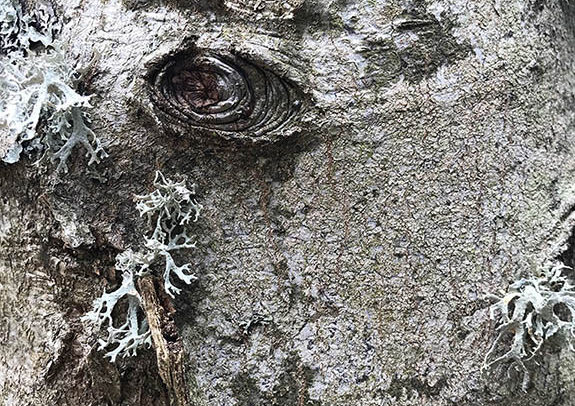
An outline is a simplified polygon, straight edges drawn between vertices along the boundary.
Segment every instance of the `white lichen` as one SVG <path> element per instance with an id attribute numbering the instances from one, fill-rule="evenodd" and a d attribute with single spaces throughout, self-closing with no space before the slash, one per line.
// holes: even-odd
<path id="1" fill-rule="evenodd" d="M 190 190 L 185 186 L 185 182 L 173 182 L 166 179 L 158 170 L 154 181 L 155 191 L 146 195 L 136 196 L 137 208 L 141 216 L 147 216 L 150 225 L 155 227 L 149 237 L 145 237 L 148 254 L 154 260 L 160 257 L 164 257 L 165 263 L 163 276 L 165 291 L 172 297 L 180 292 L 180 289 L 175 287 L 170 280 L 172 274 L 187 284 L 191 283 L 196 277 L 189 273 L 189 263 L 177 267 L 171 253 L 177 250 L 196 247 L 194 241 L 188 234 L 186 228 L 190 221 L 196 222 L 199 216 L 201 207 L 192 197 L 195 193 L 195 184 Z"/>
<path id="2" fill-rule="evenodd" d="M 549 338 L 557 334 L 561 334 L 568 344 L 571 350 L 575 350 L 573 343 L 575 336 L 575 287 L 564 273 L 571 268 L 558 264 L 545 271 L 542 276 L 521 279 L 510 285 L 506 294 L 502 297 L 491 296 L 498 301 L 490 307 L 490 318 L 498 321 L 499 325 L 496 329 L 497 337 L 486 354 L 483 366 L 484 370 L 500 363 L 510 363 L 509 368 L 519 368 L 523 374 L 522 389 L 526 391 L 529 383 L 529 373 L 525 363 L 539 353 L 542 346 Z M 508 349 L 501 355 L 495 355 L 510 337 L 511 343 Z"/>
<path id="3" fill-rule="evenodd" d="M 0 52 L 7 52 L 15 50 L 19 50 L 26 51 L 38 44 L 42 44 L 45 48 L 54 42 L 55 35 L 60 31 L 60 25 L 53 13 L 45 4 L 37 4 L 35 9 L 31 10 L 25 16 L 19 2 L 14 0 L 0 0 Z"/>
<path id="4" fill-rule="evenodd" d="M 104 292 L 102 296 L 94 301 L 92 311 L 82 318 L 85 321 L 93 323 L 100 328 L 106 326 L 107 336 L 105 340 L 99 340 L 99 351 L 113 346 L 114 348 L 105 354 L 114 363 L 118 356 L 136 355 L 138 347 L 151 346 L 151 333 L 146 320 L 143 316 L 140 296 L 136 288 L 134 281 L 135 274 L 131 271 L 124 271 L 122 275 L 122 285 L 116 290 L 109 293 Z M 115 326 L 113 313 L 121 299 L 126 299 L 127 305 L 125 320 L 119 327 Z M 121 270 L 124 258 L 121 253 L 117 258 L 116 268 Z"/>
<path id="5" fill-rule="evenodd" d="M 88 125 L 89 119 L 82 109 L 90 108 L 89 97 L 78 94 L 72 87 L 74 71 L 68 66 L 58 44 L 54 42 L 53 36 L 39 31 L 30 25 L 30 17 L 22 16 L 20 11 L 12 7 L 10 2 L 0 0 L 0 12 L 7 20 L 0 25 L 0 36 L 3 40 L 1 46 L 8 53 L 1 57 L 0 70 L 0 159 L 7 163 L 16 163 L 23 151 L 42 150 L 44 158 L 57 163 L 57 171 L 67 172 L 67 161 L 73 149 L 77 146 L 82 146 L 90 157 L 88 165 L 98 161 L 106 155 L 101 143 Z M 36 19 L 41 19 L 42 24 L 51 24 L 49 17 L 41 18 L 48 13 L 35 13 Z M 43 46 L 36 51 L 29 48 L 37 42 Z M 52 34 L 54 30 L 49 26 L 44 31 Z"/>
<path id="6" fill-rule="evenodd" d="M 135 282 L 138 278 L 154 272 L 155 266 L 163 259 L 163 271 L 164 289 L 172 298 L 182 290 L 172 284 L 171 277 L 175 276 L 187 285 L 197 278 L 190 272 L 190 264 L 177 265 L 172 255 L 173 251 L 196 247 L 188 232 L 189 223 L 198 220 L 201 207 L 194 199 L 195 185 L 188 189 L 184 181 L 174 182 L 166 178 L 158 170 L 154 182 L 155 190 L 149 194 L 136 196 L 137 208 L 141 216 L 146 216 L 152 229 L 148 236 L 144 235 L 144 251 L 138 252 L 129 249 L 119 254 L 116 258 L 115 268 L 122 273 L 122 284 L 116 291 L 105 293 L 93 303 L 93 310 L 82 318 L 100 328 L 106 326 L 108 334 L 106 340 L 100 340 L 100 350 L 113 348 L 105 354 L 113 363 L 118 356 L 124 357 L 134 355 L 139 347 L 151 344 L 150 331 L 142 310 L 141 300 Z M 124 321 L 119 327 L 115 327 L 114 318 L 114 311 L 120 301 L 127 302 L 127 314 Z"/>

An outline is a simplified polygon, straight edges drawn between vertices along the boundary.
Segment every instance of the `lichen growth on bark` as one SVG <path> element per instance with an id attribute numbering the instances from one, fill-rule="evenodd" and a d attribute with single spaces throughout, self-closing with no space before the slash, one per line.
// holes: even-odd
<path id="1" fill-rule="evenodd" d="M 78 94 L 73 87 L 74 71 L 65 60 L 61 46 L 54 38 L 54 33 L 58 31 L 56 22 L 42 7 L 32 16 L 23 15 L 21 9 L 4 0 L 0 5 L 0 12 L 5 19 L 0 26 L 0 50 L 6 52 L 0 65 L 0 159 L 8 164 L 18 162 L 22 152 L 42 151 L 41 161 L 46 159 L 57 164 L 57 171 L 68 172 L 67 162 L 74 148 L 79 145 L 83 147 L 89 157 L 88 166 L 107 156 L 99 139 L 89 127 L 90 120 L 83 109 L 90 108 L 90 97 Z"/>
<path id="2" fill-rule="evenodd" d="M 511 284 L 503 297 L 491 296 L 498 301 L 490 307 L 490 317 L 500 323 L 496 330 L 497 336 L 486 355 L 482 369 L 487 369 L 499 363 L 510 363 L 510 368 L 517 367 L 523 372 L 522 390 L 527 391 L 530 375 L 525 363 L 539 353 L 542 346 L 553 336 L 562 333 L 572 351 L 575 337 L 575 287 L 565 275 L 565 271 L 571 269 L 557 263 L 538 277 L 522 278 Z M 500 356 L 495 355 L 508 337 L 511 336 L 510 348 Z"/>
<path id="3" fill-rule="evenodd" d="M 115 347 L 106 353 L 112 363 L 119 356 L 123 357 L 136 355 L 137 349 L 146 345 L 151 345 L 151 333 L 144 314 L 140 295 L 135 284 L 136 279 L 152 273 L 151 267 L 163 257 L 164 261 L 163 279 L 165 292 L 173 298 L 182 290 L 173 285 L 171 280 L 173 276 L 187 284 L 196 279 L 195 275 L 188 273 L 190 264 L 177 265 L 172 255 L 176 251 L 196 246 L 189 234 L 188 224 L 198 220 L 201 207 L 194 199 L 195 185 L 189 189 L 184 181 L 176 182 L 166 179 L 162 173 L 158 171 L 154 181 L 155 190 L 148 194 L 135 196 L 136 207 L 141 216 L 146 216 L 153 229 L 149 237 L 144 236 L 146 248 L 141 252 L 134 252 L 131 248 L 117 255 L 115 269 L 122 272 L 122 284 L 118 289 L 109 293 L 104 292 L 102 296 L 94 301 L 93 309 L 82 319 L 99 327 L 106 326 L 108 334 L 106 340 L 100 340 L 99 350 Z M 120 327 L 115 327 L 113 313 L 119 301 L 127 301 L 128 308 L 125 321 Z"/>

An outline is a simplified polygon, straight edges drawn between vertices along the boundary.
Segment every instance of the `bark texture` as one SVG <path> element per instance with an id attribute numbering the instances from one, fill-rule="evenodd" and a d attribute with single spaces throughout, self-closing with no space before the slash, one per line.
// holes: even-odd
<path id="1" fill-rule="evenodd" d="M 59 36 L 71 65 L 84 68 L 79 90 L 93 96 L 92 129 L 107 144 L 108 158 L 90 168 L 79 150 L 68 163 L 70 173 L 62 175 L 25 157 L 13 165 L 0 164 L 0 402 L 6 405 L 170 405 L 187 398 L 188 405 L 231 406 L 519 405 L 572 405 L 575 394 L 575 356 L 558 341 L 546 344 L 541 355 L 528 363 L 532 378 L 527 393 L 520 390 L 521 375 L 503 365 L 482 375 L 480 367 L 494 334 L 483 295 L 506 288 L 518 275 L 528 275 L 556 257 L 572 266 L 575 195 L 575 6 L 571 0 L 464 1 L 460 0 L 291 0 L 153 1 L 139 0 L 62 0 L 55 8 L 65 25 Z M 156 311 L 156 327 L 167 341 L 161 355 L 150 349 L 111 365 L 96 348 L 97 333 L 79 321 L 103 289 L 118 285 L 113 259 L 120 251 L 141 246 L 146 222 L 137 216 L 132 196 L 149 191 L 157 168 L 170 178 L 195 181 L 204 210 L 196 225 L 197 247 L 181 254 L 200 278 L 171 302 L 147 279 L 149 313 Z M 248 136 L 185 124 L 158 111 L 149 75 L 173 56 L 199 49 L 218 55 L 236 55 L 290 83 L 302 101 L 296 116 L 266 141 L 241 141 Z M 186 375 L 168 379 L 172 359 L 181 360 Z M 210 92 L 196 106 L 221 96 Z"/>

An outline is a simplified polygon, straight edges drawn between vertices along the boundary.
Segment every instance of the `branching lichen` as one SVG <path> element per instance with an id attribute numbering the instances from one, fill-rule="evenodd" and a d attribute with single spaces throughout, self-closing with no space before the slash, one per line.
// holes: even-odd
<path id="1" fill-rule="evenodd" d="M 137 208 L 141 216 L 146 216 L 152 229 L 148 236 L 144 235 L 145 243 L 143 252 L 136 252 L 129 249 L 117 255 L 115 268 L 122 273 L 122 284 L 116 291 L 105 293 L 94 301 L 92 311 L 82 318 L 100 328 L 106 326 L 108 334 L 106 340 L 100 340 L 100 350 L 112 347 L 106 354 L 113 363 L 118 356 L 135 355 L 139 347 L 151 344 L 150 330 L 142 311 L 141 298 L 135 284 L 136 279 L 153 272 L 153 268 L 160 260 L 164 260 L 163 273 L 164 289 L 172 298 L 182 290 L 172 284 L 170 277 L 174 276 L 187 284 L 196 279 L 195 275 L 189 273 L 190 264 L 177 265 L 171 254 L 175 251 L 196 246 L 187 230 L 189 223 L 197 221 L 202 207 L 193 198 L 195 185 L 189 190 L 184 182 L 174 182 L 166 178 L 158 171 L 154 181 L 155 190 L 149 194 L 136 196 Z M 127 313 L 124 322 L 117 328 L 114 323 L 114 311 L 120 301 L 127 303 Z"/>
<path id="2" fill-rule="evenodd" d="M 39 31 L 32 24 L 32 17 L 23 17 L 20 11 L 5 0 L 0 0 L 0 12 L 7 20 L 0 24 L 1 49 L 7 52 L 0 65 L 0 159 L 7 163 L 18 162 L 26 144 L 29 150 L 40 150 L 44 152 L 43 157 L 57 163 L 57 170 L 67 172 L 67 161 L 74 147 L 81 144 L 90 158 L 88 164 L 97 162 L 106 155 L 99 140 L 88 126 L 89 119 L 82 109 L 91 107 L 89 103 L 89 96 L 79 95 L 72 87 L 73 70 L 68 66 L 58 45 L 53 39 L 52 21 L 46 13 L 35 13 L 34 17 L 49 26 Z M 41 43 L 43 48 L 36 50 L 30 49 L 34 43 Z M 42 122 L 47 123 L 40 129 Z"/>
<path id="3" fill-rule="evenodd" d="M 503 297 L 491 296 L 498 301 L 490 307 L 490 317 L 500 323 L 496 330 L 497 336 L 487 353 L 484 360 L 483 369 L 489 368 L 496 364 L 508 362 L 511 368 L 518 367 L 523 373 L 522 389 L 526 391 L 529 383 L 529 374 L 525 362 L 533 358 L 549 338 L 559 333 L 563 335 L 572 350 L 575 336 L 575 286 L 570 282 L 564 272 L 570 268 L 563 265 L 555 265 L 549 269 L 540 277 L 520 279 L 509 286 L 508 291 Z M 511 335 L 511 347 L 500 356 L 494 355 Z"/>
<path id="4" fill-rule="evenodd" d="M 155 227 L 150 237 L 145 237 L 145 244 L 152 261 L 162 256 L 165 261 L 164 276 L 164 289 L 172 297 L 180 292 L 180 289 L 175 287 L 170 280 L 172 273 L 187 284 L 197 278 L 193 275 L 188 273 L 190 264 L 185 264 L 181 266 L 176 265 L 171 253 L 177 250 L 188 248 L 194 248 L 195 244 L 192 239 L 187 233 L 186 226 L 191 221 L 195 222 L 199 217 L 201 206 L 194 201 L 191 195 L 195 194 L 194 185 L 191 190 L 187 189 L 183 181 L 178 183 L 168 180 L 158 171 L 154 183 L 156 190 L 150 194 L 146 195 L 136 196 L 137 208 L 141 216 L 147 216 L 150 225 Z"/>
<path id="5" fill-rule="evenodd" d="M 5 53 L 17 50 L 26 52 L 37 44 L 40 44 L 46 47 L 52 44 L 56 35 L 60 30 L 60 26 L 51 9 L 43 4 L 37 4 L 35 9 L 31 10 L 25 16 L 20 5 L 20 2 L 12 0 L 0 0 L 0 52 Z"/>
<path id="6" fill-rule="evenodd" d="M 118 356 L 136 355 L 137 348 L 146 345 L 151 346 L 151 334 L 147 322 L 141 313 L 142 313 L 141 299 L 134 283 L 135 274 L 131 271 L 124 271 L 122 275 L 122 285 L 116 290 L 109 293 L 104 292 L 102 296 L 94 301 L 92 310 L 82 320 L 94 323 L 99 328 L 105 326 L 108 334 L 106 340 L 99 340 L 99 351 L 115 345 L 117 346 L 106 354 L 110 359 L 111 362 L 115 362 Z M 119 327 L 115 327 L 112 313 L 120 301 L 125 298 L 128 306 L 125 321 Z M 122 265 L 121 263 L 124 259 L 121 253 L 117 259 L 116 269 L 120 269 Z"/>

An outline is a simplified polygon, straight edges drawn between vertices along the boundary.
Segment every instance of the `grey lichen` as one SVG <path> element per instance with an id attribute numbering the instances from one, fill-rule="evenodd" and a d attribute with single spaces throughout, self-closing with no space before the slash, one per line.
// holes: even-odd
<path id="1" fill-rule="evenodd" d="M 162 173 L 157 171 L 154 182 L 155 190 L 148 194 L 136 196 L 136 207 L 141 216 L 146 216 L 153 230 L 145 238 L 144 251 L 138 252 L 129 249 L 117 255 L 115 269 L 122 272 L 122 284 L 116 291 L 105 293 L 94 301 L 93 308 L 83 319 L 100 327 L 106 326 L 108 334 L 107 339 L 99 341 L 99 350 L 114 347 L 105 354 L 114 363 L 118 356 L 124 357 L 135 355 L 138 348 L 151 344 L 151 336 L 148 324 L 143 313 L 141 301 L 135 282 L 139 278 L 154 272 L 152 268 L 160 259 L 164 258 L 163 277 L 165 290 L 172 298 L 182 290 L 172 284 L 171 278 L 173 275 L 188 285 L 197 277 L 189 272 L 190 264 L 177 265 L 172 256 L 173 251 L 195 247 L 193 240 L 188 234 L 188 223 L 198 221 L 201 207 L 194 199 L 195 184 L 189 189 L 184 181 L 176 182 L 166 179 Z M 115 327 L 113 311 L 120 301 L 126 301 L 128 308 L 125 322 L 119 327 Z"/>
<path id="2" fill-rule="evenodd" d="M 130 260 L 130 252 L 124 252 L 117 256 L 116 270 L 124 268 L 121 286 L 115 291 L 108 293 L 104 292 L 102 296 L 94 301 L 92 310 L 82 320 L 93 323 L 98 327 L 106 326 L 108 335 L 106 339 L 99 340 L 99 351 L 114 345 L 116 347 L 105 354 L 114 362 L 118 356 L 136 355 L 137 349 L 145 345 L 151 346 L 151 333 L 146 320 L 143 316 L 140 296 L 135 286 L 134 279 L 137 275 L 130 266 L 125 266 Z M 127 302 L 127 311 L 125 322 L 118 327 L 114 325 L 113 311 L 118 303 L 124 298 Z"/>
<path id="3" fill-rule="evenodd" d="M 89 102 L 90 96 L 84 96 L 77 93 L 72 86 L 74 71 L 66 62 L 59 45 L 54 39 L 52 33 L 56 31 L 53 19 L 46 17 L 40 21 L 48 26 L 41 33 L 31 25 L 32 17 L 23 16 L 20 10 L 10 2 L 3 0 L 0 4 L 0 12 L 6 20 L 0 25 L 0 36 L 2 40 L 2 49 L 7 52 L 0 65 L 0 159 L 8 164 L 18 162 L 23 149 L 43 151 L 43 158 L 57 163 L 57 171 L 67 172 L 68 168 L 66 163 L 75 146 L 80 145 L 84 147 L 89 157 L 89 165 L 107 156 L 100 141 L 89 127 L 89 117 L 81 110 L 91 107 Z M 40 12 L 33 15 L 45 16 L 50 14 Z M 40 124 L 45 121 L 46 125 L 40 131 Z M 42 47 L 32 47 L 37 43 L 41 43 Z"/>
<path id="4" fill-rule="evenodd" d="M 187 284 L 196 279 L 194 275 L 188 273 L 190 264 L 185 264 L 181 266 L 176 265 L 171 253 L 177 250 L 196 247 L 186 228 L 190 222 L 197 222 L 202 207 L 192 197 L 195 193 L 195 184 L 189 190 L 183 182 L 174 182 L 165 178 L 163 174 L 158 171 L 154 181 L 155 191 L 146 195 L 136 196 L 137 208 L 141 216 L 147 216 L 150 225 L 154 225 L 154 230 L 149 238 L 145 236 L 147 252 L 146 256 L 149 264 L 162 256 L 166 262 L 163 275 L 165 291 L 172 297 L 180 292 L 180 289 L 175 287 L 170 280 L 172 273 Z"/>
<path id="5" fill-rule="evenodd" d="M 525 363 L 539 353 L 543 344 L 553 336 L 559 333 L 563 335 L 571 350 L 575 350 L 573 343 L 575 336 L 575 287 L 564 273 L 571 268 L 559 264 L 555 264 L 538 277 L 522 278 L 510 285 L 506 294 L 502 297 L 491 296 L 498 301 L 490 307 L 490 317 L 500 323 L 496 330 L 497 337 L 486 354 L 483 366 L 484 370 L 500 363 L 510 363 L 510 368 L 517 367 L 523 372 L 522 390 L 526 391 L 529 384 L 529 373 Z M 494 355 L 511 335 L 511 347 L 500 356 Z"/>
<path id="6" fill-rule="evenodd" d="M 60 31 L 60 25 L 54 14 L 52 9 L 43 4 L 37 4 L 35 9 L 29 10 L 28 14 L 24 14 L 20 2 L 12 0 L 0 0 L 0 52 L 8 52 L 14 50 L 22 50 L 27 51 L 34 45 L 39 43 L 46 47 L 50 45 L 54 42 L 55 35 Z"/>

